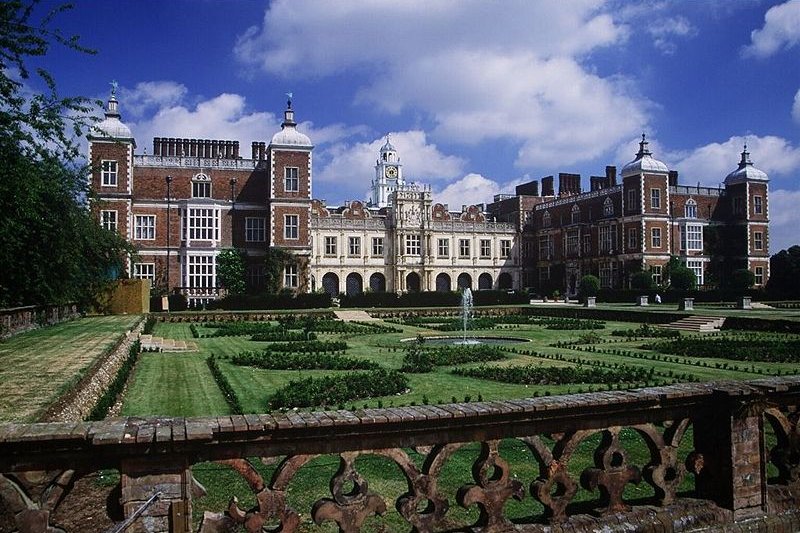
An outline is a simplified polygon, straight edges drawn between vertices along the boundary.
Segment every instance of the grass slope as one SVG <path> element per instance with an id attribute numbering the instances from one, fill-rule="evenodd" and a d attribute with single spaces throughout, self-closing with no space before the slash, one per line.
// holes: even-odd
<path id="1" fill-rule="evenodd" d="M 135 315 L 119 316 L 99 316 L 82 318 L 22 333 L 0 342 L 0 421 L 33 422 L 43 410 L 82 378 L 86 371 L 134 325 L 141 316 Z"/>

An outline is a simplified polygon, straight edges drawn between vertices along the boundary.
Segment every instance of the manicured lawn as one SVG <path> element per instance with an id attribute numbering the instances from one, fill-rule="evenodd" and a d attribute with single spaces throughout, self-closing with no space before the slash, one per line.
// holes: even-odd
<path id="1" fill-rule="evenodd" d="M 93 364 L 140 319 L 139 315 L 101 316 L 87 317 L 22 333 L 0 342 L 0 420 L 24 422 L 35 421 L 48 406 L 78 381 Z"/>

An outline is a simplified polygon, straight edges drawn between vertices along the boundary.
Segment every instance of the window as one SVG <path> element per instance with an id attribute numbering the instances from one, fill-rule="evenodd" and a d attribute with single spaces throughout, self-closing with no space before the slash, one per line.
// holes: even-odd
<path id="1" fill-rule="evenodd" d="M 636 228 L 628 228 L 628 248 L 632 250 L 638 249 L 638 245 L 637 240 L 638 233 Z"/>
<path id="2" fill-rule="evenodd" d="M 697 218 L 697 204 L 693 199 L 689 199 L 686 203 L 685 208 L 685 218 Z"/>
<path id="3" fill-rule="evenodd" d="M 487 239 L 480 239 L 480 258 L 490 258 L 492 254 L 491 253 L 491 240 Z"/>
<path id="4" fill-rule="evenodd" d="M 201 173 L 194 176 L 192 183 L 192 198 L 211 198 L 211 179 L 206 175 Z"/>
<path id="5" fill-rule="evenodd" d="M 420 255 L 420 235 L 405 235 L 405 255 Z"/>
<path id="6" fill-rule="evenodd" d="M 656 285 L 660 285 L 663 280 L 662 265 L 652 265 L 650 269 L 652 276 L 653 281 Z"/>
<path id="7" fill-rule="evenodd" d="M 651 209 L 660 209 L 661 203 L 661 190 L 657 188 L 653 188 L 649 191 L 651 192 L 650 198 L 651 196 Z"/>
<path id="8" fill-rule="evenodd" d="M 213 288 L 216 286 L 215 277 L 215 256 L 209 255 L 188 255 L 188 280 L 190 288 Z"/>
<path id="9" fill-rule="evenodd" d="M 375 256 L 382 257 L 384 254 L 384 237 L 372 237 L 372 255 Z"/>
<path id="10" fill-rule="evenodd" d="M 599 247 L 601 252 L 612 252 L 614 249 L 614 243 L 616 240 L 616 226 L 604 225 L 606 226 L 600 226 L 599 231 Z"/>
<path id="11" fill-rule="evenodd" d="M 638 210 L 636 206 L 636 190 L 632 188 L 628 190 L 627 195 L 628 211 L 636 212 Z"/>
<path id="12" fill-rule="evenodd" d="M 763 208 L 762 197 L 758 195 L 757 195 L 753 197 L 754 207 L 754 214 L 763 214 Z"/>
<path id="13" fill-rule="evenodd" d="M 439 257 L 449 257 L 449 239 L 438 239 L 437 253 Z"/>
<path id="14" fill-rule="evenodd" d="M 189 240 L 219 240 L 219 235 L 218 229 L 219 225 L 219 219 L 217 211 L 213 209 L 188 209 L 189 214 L 188 218 L 189 226 Z"/>
<path id="15" fill-rule="evenodd" d="M 265 235 L 265 229 L 266 219 L 262 217 L 246 217 L 245 222 L 245 238 L 246 242 L 263 242 L 266 240 Z"/>
<path id="16" fill-rule="evenodd" d="M 337 237 L 333 236 L 324 236 L 324 254 L 330 256 L 335 256 L 337 253 Z"/>
<path id="17" fill-rule="evenodd" d="M 571 212 L 571 223 L 575 224 L 580 222 L 580 209 L 577 204 L 572 207 Z"/>
<path id="18" fill-rule="evenodd" d="M 603 288 L 610 288 L 614 286 L 617 275 L 617 263 L 612 262 L 610 263 L 601 264 L 599 270 L 600 286 Z"/>
<path id="19" fill-rule="evenodd" d="M 148 279 L 152 282 L 156 281 L 155 280 L 155 263 L 135 263 L 133 266 L 133 278 L 140 279 Z"/>
<path id="20" fill-rule="evenodd" d="M 755 281 L 753 282 L 757 285 L 763 285 L 764 279 L 764 267 L 758 266 L 754 268 Z"/>
<path id="21" fill-rule="evenodd" d="M 763 232 L 757 231 L 753 233 L 753 237 L 754 249 L 756 250 L 763 250 Z"/>
<path id="22" fill-rule="evenodd" d="M 693 271 L 696 277 L 696 282 L 698 287 L 701 287 L 703 284 L 703 262 L 700 260 L 686 260 L 686 266 L 689 270 Z"/>
<path id="23" fill-rule="evenodd" d="M 470 257 L 470 243 L 469 239 L 459 239 L 459 257 L 466 258 Z"/>
<path id="24" fill-rule="evenodd" d="M 286 192 L 299 192 L 299 167 L 286 167 L 284 170 L 284 188 Z"/>
<path id="25" fill-rule="evenodd" d="M 551 216 L 549 212 L 550 211 L 545 211 L 543 215 L 542 216 L 542 226 L 546 228 L 550 227 L 551 225 Z"/>
<path id="26" fill-rule="evenodd" d="M 681 248 L 682 250 L 691 251 L 699 251 L 703 249 L 702 238 L 702 226 L 698 224 L 688 224 L 680 227 Z"/>
<path id="27" fill-rule="evenodd" d="M 105 229 L 111 231 L 117 231 L 117 210 L 101 210 L 101 226 Z"/>
<path id="28" fill-rule="evenodd" d="M 549 281 L 550 277 L 550 270 L 549 266 L 545 266 L 543 267 L 539 267 L 539 280 L 540 284 L 544 284 L 545 282 Z"/>
<path id="29" fill-rule="evenodd" d="M 504 239 L 500 241 L 500 258 L 506 258 L 510 256 L 511 248 L 511 241 Z"/>
<path id="30" fill-rule="evenodd" d="M 350 256 L 358 256 L 361 254 L 360 249 L 360 241 L 361 243 L 360 237 L 348 237 L 348 252 Z"/>
<path id="31" fill-rule="evenodd" d="M 262 263 L 257 265 L 250 265 L 247 271 L 247 282 L 249 287 L 254 288 L 263 288 L 265 281 L 265 271 L 266 267 Z"/>
<path id="32" fill-rule="evenodd" d="M 659 248 L 662 246 L 661 241 L 661 228 L 651 228 L 651 246 L 654 248 Z"/>
<path id="33" fill-rule="evenodd" d="M 613 203 L 610 197 L 607 197 L 603 204 L 603 215 L 606 216 L 613 216 L 614 212 L 614 208 Z"/>
<path id="34" fill-rule="evenodd" d="M 591 235 L 587 233 L 583 235 L 583 254 L 588 256 L 591 252 Z"/>
<path id="35" fill-rule="evenodd" d="M 289 264 L 291 265 L 286 265 L 284 275 L 284 287 L 291 288 L 297 288 L 299 284 L 298 268 L 296 264 Z"/>
<path id="36" fill-rule="evenodd" d="M 155 215 L 135 215 L 134 219 L 135 227 L 134 238 L 138 240 L 155 240 L 155 222 L 156 218 Z"/>
<path id="37" fill-rule="evenodd" d="M 539 237 L 539 260 L 547 260 L 553 258 L 553 243 L 552 236 L 548 235 Z"/>
<path id="38" fill-rule="evenodd" d="M 101 164 L 101 186 L 116 187 L 118 183 L 117 174 L 118 176 L 118 163 L 114 160 L 103 160 Z"/>
<path id="39" fill-rule="evenodd" d="M 577 229 L 572 229 L 567 232 L 567 255 L 577 255 L 579 250 L 579 238 Z"/>
<path id="40" fill-rule="evenodd" d="M 284 235 L 285 239 L 299 239 L 299 215 L 284 215 Z"/>

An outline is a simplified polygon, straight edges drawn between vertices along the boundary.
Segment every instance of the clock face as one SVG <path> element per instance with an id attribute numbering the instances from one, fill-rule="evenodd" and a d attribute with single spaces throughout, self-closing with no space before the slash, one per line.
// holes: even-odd
<path id="1" fill-rule="evenodd" d="M 398 175 L 397 167 L 393 166 L 387 166 L 385 170 L 385 176 L 389 178 L 394 178 Z"/>

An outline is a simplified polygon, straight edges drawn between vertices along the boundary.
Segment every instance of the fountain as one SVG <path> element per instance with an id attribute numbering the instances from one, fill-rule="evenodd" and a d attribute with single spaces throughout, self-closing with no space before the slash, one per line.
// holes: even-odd
<path id="1" fill-rule="evenodd" d="M 472 290 L 468 287 L 462 291 L 462 306 L 463 337 L 461 341 L 456 342 L 453 344 L 466 345 L 470 345 L 481 344 L 481 341 L 474 339 L 467 339 L 467 332 L 469 320 L 472 314 L 473 304 Z"/>

